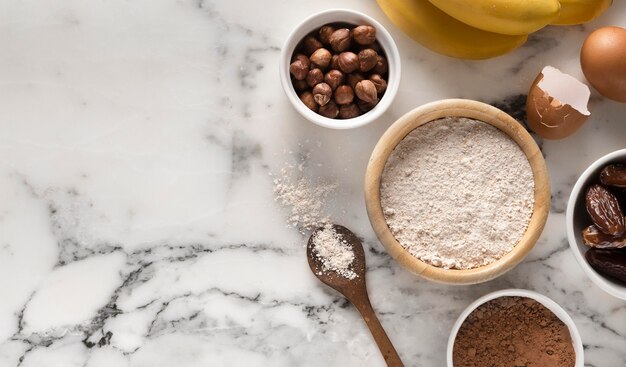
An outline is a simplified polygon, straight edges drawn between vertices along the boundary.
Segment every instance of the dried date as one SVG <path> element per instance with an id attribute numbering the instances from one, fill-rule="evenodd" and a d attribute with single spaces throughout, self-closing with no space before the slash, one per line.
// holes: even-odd
<path id="1" fill-rule="evenodd" d="M 602 274 L 616 279 L 626 283 L 626 251 L 622 250 L 614 250 L 591 248 L 585 254 L 586 259 L 592 268 Z"/>
<path id="2" fill-rule="evenodd" d="M 582 231 L 582 236 L 584 244 L 591 247 L 600 248 L 611 249 L 626 248 L 626 235 L 624 235 L 617 237 L 605 234 L 598 229 L 595 225 L 591 225 Z"/>
<path id="3" fill-rule="evenodd" d="M 588 188 L 586 195 L 586 209 L 594 223 L 598 227 L 600 231 L 613 236 L 621 236 L 625 231 L 625 225 L 624 216 L 619 204 L 618 199 L 609 191 L 603 185 L 595 184 Z"/>
<path id="4" fill-rule="evenodd" d="M 616 165 L 607 165 L 600 173 L 600 179 L 602 183 L 606 185 L 619 187 L 626 188 L 626 166 L 614 164 Z"/>

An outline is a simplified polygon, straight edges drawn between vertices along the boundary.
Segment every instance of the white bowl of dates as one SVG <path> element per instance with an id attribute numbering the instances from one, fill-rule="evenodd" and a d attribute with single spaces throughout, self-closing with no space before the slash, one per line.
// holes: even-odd
<path id="1" fill-rule="evenodd" d="M 602 289 L 614 296 L 626 300 L 626 221 L 624 217 L 626 213 L 626 149 L 622 149 L 601 157 L 583 172 L 573 188 L 569 199 L 566 216 L 567 232 L 570 246 L 578 262 L 590 279 Z"/>
<path id="2" fill-rule="evenodd" d="M 348 129 L 365 125 L 380 117 L 390 105 L 398 89 L 400 80 L 400 56 L 396 45 L 388 32 L 379 22 L 364 14 L 355 11 L 343 9 L 333 9 L 314 14 L 298 25 L 288 37 L 281 51 L 280 71 L 281 83 L 288 98 L 299 113 L 312 122 L 320 126 L 337 129 Z"/>

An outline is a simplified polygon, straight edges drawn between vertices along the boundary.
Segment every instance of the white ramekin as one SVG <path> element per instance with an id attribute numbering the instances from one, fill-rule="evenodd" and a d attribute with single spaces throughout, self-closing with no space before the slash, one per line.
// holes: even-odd
<path id="1" fill-rule="evenodd" d="M 281 81 L 285 93 L 296 110 L 309 121 L 324 127 L 336 129 L 348 129 L 363 126 L 375 120 L 383 114 L 391 104 L 397 92 L 400 83 L 401 67 L 399 51 L 389 32 L 378 22 L 365 14 L 356 11 L 345 9 L 331 9 L 312 15 L 301 22 L 289 35 L 281 51 L 279 68 Z M 387 89 L 377 105 L 373 109 L 362 115 L 351 119 L 332 119 L 322 116 L 307 108 L 300 100 L 292 84 L 289 71 L 289 67 L 294 50 L 301 40 L 312 31 L 326 24 L 341 22 L 358 25 L 365 24 L 375 26 L 377 33 L 377 39 L 385 53 L 389 67 L 387 82 Z"/>
<path id="2" fill-rule="evenodd" d="M 461 314 L 453 326 L 448 342 L 447 349 L 447 367 L 453 367 L 453 348 L 455 339 L 460 328 L 463 323 L 468 316 L 472 312 L 481 305 L 491 300 L 502 297 L 511 296 L 525 297 L 533 299 L 543 305 L 551 311 L 568 327 L 571 337 L 576 357 L 575 367 L 584 367 L 584 352 L 581 337 L 573 321 L 566 311 L 555 302 L 548 297 L 532 291 L 520 289 L 506 289 L 493 292 L 481 297 L 468 306 Z"/>
<path id="3" fill-rule="evenodd" d="M 626 300 L 626 285 L 622 284 L 603 276 L 592 268 L 585 259 L 584 253 L 590 248 L 583 243 L 581 232 L 584 228 L 591 224 L 591 220 L 585 208 L 585 195 L 586 189 L 590 183 L 597 179 L 602 168 L 611 163 L 621 163 L 626 164 L 626 149 L 621 149 L 608 154 L 598 159 L 585 170 L 580 176 L 573 188 L 569 198 L 566 213 L 566 230 L 570 247 L 577 261 L 587 276 L 599 287 L 610 294 L 621 299 Z"/>

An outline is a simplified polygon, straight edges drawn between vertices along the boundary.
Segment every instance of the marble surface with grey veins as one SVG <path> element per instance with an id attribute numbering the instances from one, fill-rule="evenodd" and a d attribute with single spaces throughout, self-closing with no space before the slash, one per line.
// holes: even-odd
<path id="1" fill-rule="evenodd" d="M 335 131 L 317 127 L 301 118 L 289 104 L 279 84 L 277 61 L 283 42 L 299 21 L 313 13 L 337 6 L 331 0 L 305 1 L 115 0 L 43 2 L 8 0 L 0 2 L 0 366 L 68 367 L 133 366 L 379 366 L 385 365 L 356 309 L 313 277 L 306 264 L 304 245 L 306 237 L 284 223 L 288 212 L 274 201 L 272 177 L 286 164 L 302 164 L 302 173 L 314 180 L 332 180 L 340 184 L 328 212 L 364 239 L 372 303 L 407 366 L 445 366 L 445 346 L 451 326 L 463 308 L 486 292 L 513 287 L 535 290 L 554 299 L 569 312 L 583 336 L 586 366 L 617 367 L 626 365 L 626 303 L 604 293 L 584 276 L 567 246 L 564 218 L 567 197 L 577 177 L 595 158 L 626 145 L 626 106 L 592 94 L 592 118 L 576 135 L 565 140 L 541 142 L 551 176 L 553 203 L 546 229 L 534 250 L 523 263 L 499 279 L 476 286 L 455 287 L 431 283 L 408 273 L 391 260 L 373 233 L 364 208 L 362 180 L 369 155 L 380 134 L 399 116 L 423 103 L 456 96 L 502 105 L 519 118 L 527 88 L 543 66 L 549 64 L 582 79 L 578 58 L 580 45 L 589 32 L 600 25 L 626 25 L 626 2 L 616 1 L 609 13 L 584 26 L 542 29 L 517 51 L 496 59 L 477 62 L 457 60 L 437 55 L 413 42 L 388 21 L 374 1 L 346 0 L 340 5 L 367 13 L 387 26 L 401 50 L 403 73 L 399 92 L 390 109 L 376 123 L 355 130 Z"/>

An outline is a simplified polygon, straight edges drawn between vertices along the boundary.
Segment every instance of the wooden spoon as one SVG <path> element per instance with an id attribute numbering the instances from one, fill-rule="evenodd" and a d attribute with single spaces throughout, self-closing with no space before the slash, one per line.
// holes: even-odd
<path id="1" fill-rule="evenodd" d="M 395 349 L 384 330 L 371 305 L 366 286 L 365 257 L 363 247 L 361 242 L 355 234 L 348 229 L 342 226 L 334 224 L 332 228 L 351 246 L 354 253 L 354 258 L 351 269 L 357 276 L 351 280 L 333 271 L 324 270 L 321 262 L 313 252 L 313 240 L 316 234 L 324 228 L 319 228 L 313 233 L 309 239 L 307 247 L 307 255 L 309 266 L 317 278 L 327 285 L 344 295 L 359 311 L 366 323 L 388 366 L 395 367 L 402 367 L 404 366 Z"/>

